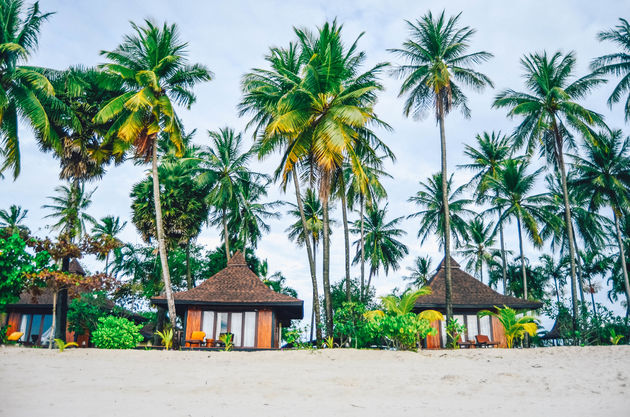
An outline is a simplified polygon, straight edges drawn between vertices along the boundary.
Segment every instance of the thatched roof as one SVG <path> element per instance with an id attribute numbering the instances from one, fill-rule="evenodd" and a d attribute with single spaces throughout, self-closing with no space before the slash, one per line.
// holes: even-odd
<path id="1" fill-rule="evenodd" d="M 456 261 L 451 258 L 450 263 L 451 267 L 453 308 L 463 310 L 474 310 L 491 309 L 495 306 L 501 307 L 505 305 L 512 308 L 534 310 L 542 307 L 542 303 L 504 295 L 499 293 L 464 271 Z M 429 309 L 441 310 L 446 308 L 445 298 L 446 290 L 444 261 L 442 261 L 433 277 L 429 280 L 428 285 L 432 290 L 431 294 L 419 297 L 415 304 L 416 310 Z"/>

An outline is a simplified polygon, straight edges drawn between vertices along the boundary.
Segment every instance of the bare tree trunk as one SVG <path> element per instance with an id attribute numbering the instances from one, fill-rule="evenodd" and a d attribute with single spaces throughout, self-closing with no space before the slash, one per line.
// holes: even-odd
<path id="1" fill-rule="evenodd" d="M 500 213 L 499 220 L 500 246 L 501 248 L 502 270 L 503 287 L 504 295 L 507 295 L 508 291 L 507 286 L 507 266 L 505 249 L 504 240 L 503 223 L 500 218 L 501 214 Z"/>
<path id="2" fill-rule="evenodd" d="M 174 333 L 176 328 L 176 313 L 172 288 L 168 263 L 165 238 L 164 233 L 162 212 L 160 198 L 159 180 L 157 162 L 157 144 L 154 140 L 153 149 L 152 166 L 153 184 L 154 200 L 156 219 L 156 229 L 161 265 L 162 273 L 165 289 L 165 295 L 167 303 L 170 322 Z"/>
<path id="3" fill-rule="evenodd" d="M 319 324 L 321 320 L 321 313 L 319 307 L 319 303 L 318 286 L 316 276 L 316 272 L 313 254 L 313 250 L 311 246 L 310 241 L 307 236 L 308 232 L 308 228 L 305 216 L 299 184 L 299 180 L 295 170 L 293 168 L 292 173 L 296 196 L 297 203 L 299 210 L 302 223 L 302 227 L 305 234 L 305 243 L 307 250 L 309 264 L 311 276 L 313 292 L 313 297 L 314 301 L 313 306 L 316 323 Z M 318 325 L 316 328 L 316 338 L 318 346 L 322 340 L 322 333 L 321 329 Z"/>
<path id="4" fill-rule="evenodd" d="M 573 232 L 574 240 L 574 247 L 576 255 L 576 259 L 577 275 L 579 285 L 578 286 L 580 295 L 580 299 L 583 305 L 586 306 L 586 304 L 583 286 L 584 286 L 584 279 L 581 264 L 578 245 L 576 237 L 575 229 L 572 224 L 571 227 Z"/>
<path id="5" fill-rule="evenodd" d="M 365 246 L 364 237 L 365 233 L 364 226 L 364 213 L 365 201 L 364 196 L 362 193 L 360 196 L 360 249 L 361 253 L 360 272 L 361 273 L 360 280 L 360 286 L 361 284 L 360 292 L 360 296 L 362 301 L 364 301 L 364 296 L 365 274 Z"/>
<path id="6" fill-rule="evenodd" d="M 452 294 L 452 285 L 450 255 L 450 214 L 448 196 L 447 156 L 445 130 L 444 123 L 445 114 L 442 99 L 443 91 L 440 91 L 437 100 L 438 119 L 440 131 L 441 153 L 442 190 L 442 202 L 444 210 L 444 250 L 445 284 L 446 322 L 448 322 L 453 315 Z"/>
<path id="7" fill-rule="evenodd" d="M 58 291 L 56 303 L 56 323 L 57 325 L 52 337 L 66 341 L 67 312 L 68 310 L 68 292 L 67 288 L 63 288 Z M 61 272 L 69 272 L 70 258 L 65 256 L 62 260 Z"/>
<path id="8" fill-rule="evenodd" d="M 373 274 L 373 272 L 371 268 L 370 267 L 369 277 L 366 286 L 365 291 L 366 295 L 366 299 L 369 293 L 370 285 L 371 285 L 371 281 Z"/>
<path id="9" fill-rule="evenodd" d="M 350 265 L 350 252 L 349 233 L 347 213 L 347 208 L 345 190 L 345 184 L 342 177 L 342 183 L 343 191 L 341 197 L 342 213 L 344 228 L 345 250 L 345 259 L 346 289 L 346 293 L 347 301 L 351 302 L 351 288 Z"/>
<path id="10" fill-rule="evenodd" d="M 186 275 L 187 289 L 191 290 L 194 286 L 192 280 L 191 270 L 190 259 L 190 239 L 187 239 L 186 246 Z"/>
<path id="11" fill-rule="evenodd" d="M 52 349 L 53 344 L 56 331 L 56 314 L 57 292 L 56 289 L 53 293 L 53 306 L 52 319 L 51 332 L 49 338 L 49 344 L 48 349 Z"/>
<path id="12" fill-rule="evenodd" d="M 105 263 L 106 261 L 105 268 L 105 275 L 109 274 L 108 273 L 109 260 L 109 256 L 111 251 L 108 251 L 106 255 L 106 258 Z"/>
<path id="13" fill-rule="evenodd" d="M 554 274 L 553 280 L 554 279 L 555 288 L 556 292 L 557 303 L 558 307 L 560 305 L 559 290 L 557 278 Z"/>
<path id="14" fill-rule="evenodd" d="M 527 277 L 526 272 L 524 255 L 522 237 L 521 223 L 520 214 L 518 214 L 517 217 L 518 234 L 519 240 L 519 246 L 521 261 L 521 268 L 523 284 L 523 298 L 526 299 L 528 298 L 528 294 Z"/>
<path id="15" fill-rule="evenodd" d="M 330 293 L 330 279 L 329 275 L 330 271 L 330 247 L 329 234 L 330 230 L 329 225 L 329 218 L 328 195 L 325 195 L 322 200 L 323 216 L 323 283 L 324 299 L 326 315 L 326 321 L 327 337 L 333 337 L 333 326 L 332 307 Z"/>
<path id="16" fill-rule="evenodd" d="M 629 280 L 624 247 L 621 231 L 619 223 L 619 218 L 616 211 L 613 207 L 613 212 L 618 243 L 620 254 L 622 270 L 627 299 L 628 311 L 630 311 L 630 284 Z"/>
<path id="17" fill-rule="evenodd" d="M 222 218 L 224 233 L 224 241 L 227 261 L 231 260 L 230 259 L 230 252 L 229 239 L 227 223 L 227 216 L 226 211 L 224 208 L 222 211 Z"/>

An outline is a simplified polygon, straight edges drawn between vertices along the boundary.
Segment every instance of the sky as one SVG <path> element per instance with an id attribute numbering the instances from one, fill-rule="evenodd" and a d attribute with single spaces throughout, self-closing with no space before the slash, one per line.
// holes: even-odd
<path id="1" fill-rule="evenodd" d="M 348 44 L 365 31 L 358 47 L 367 53 L 366 68 L 380 62 L 396 62 L 397 58 L 386 50 L 400 46 L 409 33 L 405 20 L 415 20 L 431 10 L 435 15 L 443 10 L 443 2 L 352 0 L 337 2 L 313 1 L 121 1 L 115 0 L 86 2 L 41 0 L 41 10 L 56 12 L 41 28 L 39 49 L 31 58 L 28 64 L 59 69 L 78 64 L 89 66 L 104 63 L 99 51 L 114 49 L 131 30 L 130 21 L 140 23 L 146 18 L 178 24 L 182 39 L 189 43 L 189 60 L 207 65 L 215 75 L 213 81 L 196 87 L 197 101 L 190 110 L 179 109 L 186 130 L 198 129 L 194 141 L 201 145 L 208 144 L 207 131 L 229 126 L 241 132 L 249 119 L 238 117 L 236 107 L 241 98 L 240 80 L 243 74 L 256 67 L 265 67 L 264 57 L 270 47 L 286 45 L 294 39 L 293 27 L 314 28 L 335 18 L 343 24 L 342 36 Z M 506 118 L 506 111 L 491 108 L 494 96 L 505 88 L 524 89 L 519 61 L 523 54 L 544 51 L 575 51 L 577 58 L 576 75 L 586 75 L 591 58 L 615 51 L 613 45 L 597 42 L 597 32 L 614 26 L 630 4 L 626 1 L 564 1 L 542 2 L 522 1 L 512 2 L 496 1 L 473 2 L 465 1 L 448 1 L 447 15 L 461 13 L 461 22 L 478 30 L 472 39 L 471 51 L 485 50 L 494 54 L 494 58 L 477 68 L 492 79 L 496 88 L 479 93 L 467 90 L 472 116 L 467 120 L 456 112 L 448 116 L 446 122 L 448 168 L 458 186 L 469 182 L 472 173 L 456 167 L 467 162 L 463 153 L 464 145 L 474 144 L 475 135 L 484 131 L 511 132 L 518 121 Z M 432 116 L 418 120 L 403 117 L 403 100 L 397 96 L 401 81 L 386 75 L 382 80 L 385 87 L 375 109 L 379 116 L 393 127 L 393 132 L 379 131 L 379 137 L 389 145 L 397 157 L 396 163 L 387 162 L 385 169 L 394 177 L 383 181 L 389 196 L 389 219 L 418 211 L 407 199 L 419 189 L 418 184 L 440 169 L 439 130 Z M 26 224 L 39 235 L 49 233 L 44 204 L 60 183 L 58 163 L 50 155 L 40 152 L 28 127 L 21 126 L 22 173 L 17 180 L 0 180 L 0 209 L 17 204 L 29 210 Z M 259 241 L 257 256 L 268 260 L 270 272 L 281 271 L 305 302 L 305 317 L 311 317 L 311 287 L 306 252 L 288 240 L 285 231 L 291 220 L 287 215 L 269 222 L 272 230 Z M 97 187 L 89 213 L 96 218 L 113 215 L 130 220 L 130 188 L 147 174 L 147 166 L 136 166 L 131 161 L 110 169 L 103 179 L 88 187 Z M 405 287 L 402 278 L 417 255 L 431 255 L 436 266 L 441 259 L 440 250 L 434 236 L 421 243 L 417 237 L 418 219 L 404 219 L 400 226 L 408 233 L 401 240 L 409 247 L 409 255 L 402 261 L 400 270 L 374 277 L 377 295 L 386 295 L 396 287 Z M 605 102 L 612 88 L 610 83 L 585 98 L 584 105 L 603 114 L 610 127 L 627 130 L 620 105 L 609 109 Z M 343 233 L 339 221 L 331 240 L 331 279 L 338 282 L 344 275 Z M 220 244 L 219 231 L 205 228 L 197 241 L 211 250 Z M 278 156 L 252 163 L 251 169 L 272 174 L 278 163 Z M 505 227 L 506 248 L 516 251 L 518 247 L 515 223 Z M 278 185 L 271 185 L 268 199 L 294 201 L 294 194 L 284 195 Z M 132 243 L 143 243 L 130 221 L 121 238 Z M 549 248 L 538 250 L 525 243 L 525 255 L 534 260 Z M 92 272 L 103 268 L 96 260 L 88 258 L 83 261 Z M 606 284 L 596 298 L 606 304 Z M 359 266 L 352 266 L 352 276 L 359 276 Z M 321 258 L 318 262 L 318 277 L 321 282 Z M 335 210 L 332 218 L 340 218 L 340 210 Z M 244 134 L 250 141 L 251 131 Z"/>

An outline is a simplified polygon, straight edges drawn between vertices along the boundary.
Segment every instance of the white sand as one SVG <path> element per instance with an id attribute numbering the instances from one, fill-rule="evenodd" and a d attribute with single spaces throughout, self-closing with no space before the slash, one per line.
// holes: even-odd
<path id="1" fill-rule="evenodd" d="M 550 416 L 630 416 L 630 346 L 619 347 L 553 348 L 522 350 L 484 349 L 452 351 L 395 352 L 342 350 L 323 351 L 229 352 L 110 351 L 91 349 L 72 349 L 64 352 L 10 347 L 0 348 L 0 416 L 237 416 L 426 416 L 435 417 L 531 415 Z"/>

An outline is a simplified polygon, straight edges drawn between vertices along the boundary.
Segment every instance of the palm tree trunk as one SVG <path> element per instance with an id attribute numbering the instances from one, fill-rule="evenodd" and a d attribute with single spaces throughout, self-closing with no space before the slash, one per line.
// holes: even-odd
<path id="1" fill-rule="evenodd" d="M 227 214 L 226 209 L 222 209 L 222 220 L 224 232 L 224 242 L 226 253 L 227 261 L 231 260 L 230 259 L 230 250 L 228 233 L 227 220 Z"/>
<path id="2" fill-rule="evenodd" d="M 330 281 L 329 277 L 330 269 L 330 246 L 329 235 L 330 231 L 329 224 L 329 208 L 328 195 L 325 195 L 322 200 L 323 216 L 323 285 L 326 319 L 327 338 L 333 336 L 333 326 L 332 307 L 330 293 Z"/>
<path id="3" fill-rule="evenodd" d="M 342 183 L 343 191 L 341 195 L 342 214 L 343 220 L 344 229 L 345 249 L 345 263 L 346 293 L 347 301 L 350 302 L 351 300 L 351 288 L 350 265 L 350 252 L 349 233 L 347 213 L 347 208 L 345 190 L 345 184 L 342 178 Z"/>
<path id="4" fill-rule="evenodd" d="M 578 286 L 580 294 L 580 299 L 583 305 L 586 306 L 584 291 L 583 287 L 584 285 L 583 271 L 581 265 L 578 244 L 575 238 L 576 235 L 574 226 L 572 223 L 571 227 L 573 232 L 574 238 L 574 245 L 576 256 L 576 260 L 577 274 L 579 286 Z"/>
<path id="5" fill-rule="evenodd" d="M 162 273 L 165 289 L 165 293 L 168 309 L 169 319 L 174 332 L 176 328 L 176 313 L 172 288 L 168 263 L 162 213 L 160 198 L 159 180 L 157 162 L 157 144 L 154 140 L 153 148 L 152 165 L 153 187 L 156 222 L 156 227 L 158 246 L 160 257 Z"/>
<path id="6" fill-rule="evenodd" d="M 556 291 L 557 305 L 560 306 L 559 290 L 557 278 L 555 275 L 553 276 L 555 288 Z"/>
<path id="7" fill-rule="evenodd" d="M 518 229 L 519 245 L 521 261 L 521 268 L 523 284 L 523 298 L 526 299 L 528 298 L 527 275 L 526 274 L 525 261 L 523 247 L 522 237 L 521 222 L 520 215 L 517 215 L 517 225 Z"/>
<path id="8" fill-rule="evenodd" d="M 366 296 L 366 298 L 368 293 L 369 295 L 369 290 L 373 273 L 372 269 L 370 268 L 369 276 L 365 290 Z"/>
<path id="9" fill-rule="evenodd" d="M 106 255 L 106 259 L 105 262 L 106 260 L 105 269 L 105 275 L 109 274 L 108 273 L 109 259 L 110 251 L 108 251 Z"/>
<path id="10" fill-rule="evenodd" d="M 56 305 L 56 323 L 57 325 L 52 337 L 62 339 L 65 343 L 66 339 L 67 314 L 68 308 L 68 288 L 63 288 L 58 290 L 58 293 L 55 305 Z M 64 272 L 69 272 L 70 258 L 65 256 L 62 260 L 61 271 Z"/>
<path id="11" fill-rule="evenodd" d="M 299 180 L 295 170 L 295 168 L 292 173 L 296 196 L 297 203 L 300 214 L 303 230 L 305 234 L 305 245 L 306 245 L 312 283 L 313 293 L 313 299 L 314 301 L 313 306 L 316 324 L 319 324 L 321 320 L 321 314 L 319 306 L 318 284 L 317 284 L 315 264 L 313 254 L 313 250 L 310 241 L 307 237 L 308 230 L 299 184 Z M 316 338 L 318 346 L 322 340 L 322 334 L 321 329 L 318 325 L 316 328 Z"/>
<path id="12" fill-rule="evenodd" d="M 572 227 L 572 219 L 568 194 L 566 173 L 563 156 L 562 138 L 554 118 L 553 126 L 556 142 L 556 148 L 558 164 L 561 175 L 565 213 L 565 226 L 567 230 L 568 243 L 569 247 L 570 267 L 573 317 L 573 327 L 574 331 L 578 331 L 578 320 L 579 314 L 577 301 L 578 297 L 577 292 L 576 263 L 575 259 L 574 238 Z"/>
<path id="13" fill-rule="evenodd" d="M 57 296 L 58 293 L 56 289 L 53 293 L 53 308 L 52 317 L 51 332 L 49 338 L 49 344 L 48 349 L 52 349 L 53 342 L 53 338 L 55 338 L 56 328 L 56 318 L 57 308 L 56 310 Z"/>
<path id="14" fill-rule="evenodd" d="M 445 116 L 442 97 L 445 92 L 440 90 L 437 101 L 438 113 L 438 118 L 440 131 L 441 151 L 442 192 L 442 201 L 444 209 L 444 243 L 445 289 L 446 317 L 447 324 L 453 314 L 452 295 L 452 283 L 450 257 L 450 214 L 448 198 L 447 156 L 444 120 Z"/>
<path id="15" fill-rule="evenodd" d="M 191 273 L 190 256 L 190 239 L 187 239 L 186 246 L 186 275 L 187 289 L 192 289 L 193 287 L 192 277 Z"/>
<path id="16" fill-rule="evenodd" d="M 613 212 L 615 224 L 617 238 L 620 254 L 622 270 L 626 292 L 628 309 L 630 312 L 630 284 L 628 276 L 627 264 L 626 263 L 624 246 L 620 227 L 619 222 L 619 218 L 616 211 L 613 207 Z"/>
<path id="17" fill-rule="evenodd" d="M 598 312 L 596 304 L 594 298 L 594 291 L 590 277 L 588 277 L 589 287 L 591 298 L 592 303 L 593 307 L 594 317 L 597 323 L 599 321 Z"/>
<path id="18" fill-rule="evenodd" d="M 502 268 L 502 273 L 503 285 L 504 295 L 507 295 L 508 292 L 507 287 L 507 266 L 505 249 L 504 240 L 504 236 L 503 227 L 501 219 L 501 213 L 499 216 L 499 221 L 500 243 L 501 250 Z M 498 192 L 497 195 L 498 197 Z"/>
<path id="19" fill-rule="evenodd" d="M 365 203 L 364 196 L 362 193 L 360 196 L 360 249 L 361 253 L 360 284 L 360 295 L 362 302 L 364 299 L 365 271 L 365 250 L 364 237 L 365 233 L 364 226 L 364 209 Z"/>

